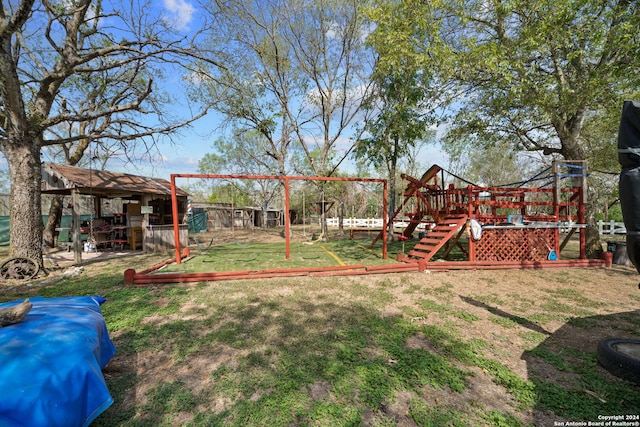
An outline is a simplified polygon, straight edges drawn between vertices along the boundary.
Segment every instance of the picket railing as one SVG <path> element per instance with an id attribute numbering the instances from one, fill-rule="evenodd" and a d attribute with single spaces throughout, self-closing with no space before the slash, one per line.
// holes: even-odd
<path id="1" fill-rule="evenodd" d="M 343 227 L 346 229 L 381 229 L 383 225 L 382 219 L 378 218 L 343 218 Z M 339 218 L 327 218 L 327 226 L 337 228 L 339 224 Z M 394 228 L 405 228 L 409 225 L 409 221 L 404 221 L 394 220 Z M 417 228 L 420 229 L 425 229 L 425 224 L 419 224 Z"/>
<path id="2" fill-rule="evenodd" d="M 351 228 L 360 229 L 379 229 L 383 227 L 382 219 L 376 218 L 343 218 L 343 227 L 347 229 Z M 607 221 L 597 221 L 599 235 L 622 234 L 626 234 L 626 229 L 623 222 Z M 327 218 L 327 223 L 328 227 L 338 227 L 339 222 L 339 218 Z M 405 228 L 409 225 L 408 221 L 402 221 L 396 220 L 394 223 L 395 228 Z M 425 224 L 420 224 L 417 229 L 425 229 Z M 566 232 L 567 230 L 560 230 Z"/>
<path id="3" fill-rule="evenodd" d="M 626 234 L 626 230 L 625 226 L 623 222 L 607 221 L 609 222 L 602 221 L 598 221 L 598 230 L 600 235 L 609 234 Z"/>

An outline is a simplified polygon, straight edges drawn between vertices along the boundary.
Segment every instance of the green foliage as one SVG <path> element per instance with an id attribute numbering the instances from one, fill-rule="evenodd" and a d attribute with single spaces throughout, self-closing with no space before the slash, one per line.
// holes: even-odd
<path id="1" fill-rule="evenodd" d="M 235 206 L 251 206 L 255 204 L 255 201 L 238 186 L 231 183 L 227 184 L 224 184 L 213 186 L 210 190 L 208 201 L 212 203 L 221 203 L 232 204 Z"/>
<path id="2" fill-rule="evenodd" d="M 253 131 L 240 132 L 236 130 L 229 139 L 217 139 L 213 145 L 214 152 L 206 154 L 199 162 L 198 171 L 203 174 L 268 175 L 279 176 L 282 172 L 277 155 L 272 152 L 274 148 L 259 132 Z M 250 180 L 230 179 L 223 181 L 204 178 L 196 186 L 204 193 L 208 195 L 208 201 L 214 203 L 232 203 L 238 206 L 269 206 L 279 193 L 280 181 L 264 179 L 260 180 L 254 179 Z"/>
<path id="3" fill-rule="evenodd" d="M 640 19 L 636 6 L 633 2 L 572 0 L 506 3 L 475 1 L 434 1 L 426 3 L 416 0 L 398 2 L 378 1 L 370 14 L 378 25 L 371 39 L 381 56 L 380 61 L 386 69 L 395 69 L 407 62 L 429 68 L 429 72 L 463 89 L 464 102 L 452 123 L 451 140 L 463 139 L 468 143 L 484 146 L 497 143 L 507 146 L 517 143 L 526 150 L 546 150 L 545 154 L 558 152 L 568 159 L 579 159 L 590 153 L 597 159 L 603 159 L 613 154 L 610 148 L 606 149 L 608 156 L 598 154 L 604 147 L 597 141 L 610 141 L 616 127 L 615 113 L 624 98 L 637 91 L 638 77 L 632 64 L 640 42 L 634 32 Z"/>
<path id="4" fill-rule="evenodd" d="M 499 146 L 507 150 L 536 152 L 540 155 L 569 160 L 588 160 L 598 167 L 610 168 L 615 165 L 614 137 L 617 127 L 616 117 L 624 99 L 639 92 L 640 77 L 635 64 L 640 44 L 636 29 L 640 26 L 640 15 L 636 2 L 612 0 L 544 0 L 532 2 L 488 2 L 481 0 L 439 0 L 426 2 L 418 0 L 391 2 L 381 0 L 374 3 L 371 14 L 376 24 L 371 41 L 381 55 L 380 62 L 387 70 L 402 69 L 405 63 L 418 64 L 442 82 L 446 108 L 450 119 L 445 144 L 481 147 Z M 605 182 L 593 186 L 588 200 L 600 202 L 588 204 L 586 215 L 588 223 L 601 210 L 604 199 L 609 203 L 614 198 Z M 598 235 L 588 232 L 587 257 L 599 255 Z"/>
<path id="5" fill-rule="evenodd" d="M 221 155 L 214 153 L 207 153 L 199 160 L 198 165 L 198 172 L 204 174 L 219 174 L 224 173 L 225 159 Z"/>
<path id="6" fill-rule="evenodd" d="M 487 413 L 483 417 L 490 426 L 501 427 L 518 427 L 523 425 L 521 421 L 517 418 L 510 414 L 506 414 L 496 411 L 491 411 Z"/>
<path id="7" fill-rule="evenodd" d="M 191 393 L 185 390 L 185 384 L 181 381 L 169 383 L 162 383 L 150 390 L 148 403 L 142 408 L 145 413 L 149 414 L 174 413 L 192 410 L 197 403 L 197 398 Z"/>
<path id="8" fill-rule="evenodd" d="M 395 3 L 380 3 L 368 10 L 369 16 L 378 22 L 379 26 L 369 35 L 369 43 L 374 46 L 380 56 L 373 73 L 372 80 L 375 86 L 375 92 L 364 108 L 373 117 L 364 124 L 364 134 L 357 142 L 354 152 L 356 160 L 372 165 L 383 173 L 391 181 L 389 211 L 395 211 L 395 186 L 400 166 L 405 158 L 410 165 L 418 149 L 433 141 L 436 133 L 428 128 L 436 122 L 434 110 L 440 92 L 435 86 L 431 69 L 423 67 L 421 63 L 413 60 L 415 56 L 402 56 L 389 67 L 389 62 L 385 60 L 389 54 L 398 59 L 393 41 L 385 36 L 389 33 L 408 29 L 408 22 L 414 14 L 403 7 L 403 2 Z"/>
<path id="9" fill-rule="evenodd" d="M 602 371 L 598 366 L 595 354 L 591 353 L 583 356 L 574 368 L 578 376 L 567 386 L 563 386 L 541 379 L 533 379 L 538 393 L 539 404 L 559 415 L 568 419 L 581 419 L 588 420 L 597 419 L 598 415 L 605 413 L 628 413 L 630 408 L 634 408 L 640 406 L 640 398 L 635 387 L 631 383 L 613 382 L 604 376 Z"/>
<path id="10" fill-rule="evenodd" d="M 610 207 L 609 208 L 607 212 L 607 214 L 608 214 L 606 219 L 609 221 L 622 222 L 623 220 L 622 211 L 620 203 L 616 203 Z M 596 216 L 596 220 L 605 220 L 604 214 L 600 214 Z"/>
<path id="11" fill-rule="evenodd" d="M 553 352 L 546 348 L 539 346 L 531 350 L 529 354 L 540 358 L 553 366 L 560 371 L 569 371 L 571 370 L 570 366 L 562 355 Z"/>
<path id="12" fill-rule="evenodd" d="M 24 286 L 4 290 L 3 301 L 29 295 L 57 296 L 102 294 L 108 301 L 101 307 L 118 353 L 105 370 L 105 378 L 115 404 L 94 421 L 95 426 L 217 426 L 362 425 L 393 426 L 403 415 L 419 425 L 521 427 L 541 413 L 578 421 L 594 420 L 600 414 L 624 414 L 640 405 L 637 386 L 612 377 L 598 365 L 595 354 L 578 341 L 592 330 L 612 330 L 634 337 L 640 322 L 637 310 L 617 314 L 600 303 L 592 270 L 540 270 L 521 274 L 527 281 L 511 291 L 499 293 L 492 287 L 503 280 L 493 272 L 474 272 L 473 294 L 463 292 L 470 287 L 450 284 L 467 274 L 422 275 L 358 276 L 340 279 L 315 277 L 168 285 L 138 288 L 122 286 L 122 269 L 131 260 L 110 266 L 88 264 L 86 274 L 47 286 Z M 487 393 L 475 394 L 489 380 L 495 384 L 482 390 L 496 392 L 510 403 L 507 410 L 489 407 Z M 495 317 L 503 319 L 504 335 L 496 333 L 480 338 L 472 335 Z M 510 369 L 509 364 L 523 359 L 527 365 L 527 377 Z M 595 309 L 608 314 L 575 319 L 571 317 L 585 309 Z M 353 252 L 353 241 L 341 248 L 335 242 L 327 242 L 333 251 Z M 155 264 L 158 260 L 148 255 L 135 258 L 135 265 Z M 569 324 L 551 334 L 543 328 L 568 319 Z M 532 284 L 550 280 L 555 283 L 536 291 Z M 504 339 L 517 341 L 506 347 L 519 350 L 506 355 Z M 229 253 L 221 252 L 219 258 L 234 262 Z M 625 280 L 626 272 L 613 273 L 618 280 Z M 629 279 L 627 285 L 635 290 L 635 282 Z M 402 414 L 395 412 L 399 406 L 407 411 Z"/>

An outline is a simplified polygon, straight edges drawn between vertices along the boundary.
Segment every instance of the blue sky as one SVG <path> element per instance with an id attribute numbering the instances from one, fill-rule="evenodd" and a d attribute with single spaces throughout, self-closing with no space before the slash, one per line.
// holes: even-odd
<path id="1" fill-rule="evenodd" d="M 221 135 L 214 132 L 220 123 L 220 117 L 212 112 L 205 117 L 194 123 L 191 127 L 180 130 L 173 139 L 173 144 L 167 141 L 161 142 L 159 146 L 161 160 L 156 161 L 153 165 L 142 162 L 133 165 L 120 162 L 112 162 L 108 165 L 108 169 L 119 172 L 125 172 L 140 175 L 168 178 L 171 173 L 197 173 L 198 161 L 206 154 L 212 151 L 213 141 Z M 187 35 L 198 28 L 198 5 L 186 0 L 162 0 L 162 2 L 151 2 L 159 11 L 178 30 Z M 181 90 L 182 82 L 177 80 L 168 83 L 170 88 L 163 87 L 162 90 L 171 90 L 178 101 L 174 106 L 172 113 L 178 116 L 184 117 L 183 111 L 187 111 L 188 105 Z M 434 163 L 443 165 L 447 162 L 444 154 L 436 147 L 428 147 L 421 155 L 420 161 L 427 167 Z M 5 170 L 7 166 L 4 158 L 0 153 L 0 168 Z"/>
<path id="2" fill-rule="evenodd" d="M 132 173 L 150 175 L 168 178 L 171 173 L 197 173 L 198 161 L 206 154 L 213 151 L 212 147 L 213 141 L 221 135 L 215 131 L 222 119 L 211 111 L 207 116 L 194 123 L 190 128 L 181 130 L 178 136 L 174 139 L 175 145 L 169 144 L 162 144 L 161 151 L 164 160 L 151 167 L 142 168 L 136 171 L 131 171 L 131 165 L 126 169 Z M 198 12 L 197 5 L 185 0 L 165 0 L 157 5 L 163 8 L 162 12 L 166 18 L 172 22 L 176 28 L 185 33 L 196 30 L 198 23 Z M 437 147 L 430 146 L 422 152 L 419 160 L 427 168 L 435 163 L 442 165 L 447 163 L 446 155 Z M 175 88 L 181 88 L 181 82 L 175 82 Z M 180 97 L 180 92 L 173 95 Z"/>
<path id="3" fill-rule="evenodd" d="M 144 167 L 133 165 L 137 170 L 131 171 L 131 165 L 127 168 L 130 173 L 168 178 L 171 173 L 197 173 L 198 161 L 207 153 L 212 151 L 212 143 L 214 138 L 213 131 L 219 124 L 220 119 L 213 112 L 187 128 L 180 130 L 174 139 L 173 143 L 161 142 L 160 149 L 162 160 L 151 166 Z M 187 35 L 197 27 L 198 8 L 193 3 L 183 0 L 165 0 L 152 3 L 161 9 L 160 11 L 167 20 L 171 22 L 176 29 Z M 184 111 L 187 101 L 179 90 L 183 86 L 181 81 L 168 82 L 179 91 L 173 91 L 173 96 L 181 100 L 174 113 L 180 117 L 180 111 Z"/>

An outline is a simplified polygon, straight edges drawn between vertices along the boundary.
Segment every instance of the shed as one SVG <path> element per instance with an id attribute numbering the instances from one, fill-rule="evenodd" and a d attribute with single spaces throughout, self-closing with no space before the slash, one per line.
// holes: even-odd
<path id="1" fill-rule="evenodd" d="M 91 227 L 87 232 L 95 236 L 98 244 L 118 244 L 122 246 L 126 244 L 133 249 L 137 249 L 140 242 L 146 252 L 167 250 L 175 247 L 173 235 L 171 189 L 171 185 L 168 180 L 100 170 L 88 169 L 45 162 L 42 167 L 42 194 L 72 195 L 73 206 L 79 205 L 79 195 L 94 197 L 94 212 Z M 122 212 L 103 217 L 103 199 L 123 199 Z M 75 252 L 81 252 L 80 214 L 74 210 L 74 222 L 73 231 Z M 178 209 L 180 219 L 184 216 L 188 194 L 177 187 Z M 186 246 L 188 241 L 186 224 L 180 231 L 181 246 Z"/>
<path id="2" fill-rule="evenodd" d="M 261 208 L 252 206 L 236 206 L 230 203 L 221 203 L 193 202 L 194 214 L 206 212 L 207 218 L 207 228 L 213 230 L 237 228 L 242 229 L 261 227 L 267 228 L 272 227 L 279 227 L 284 225 L 283 213 L 283 209 L 268 208 L 265 213 Z"/>

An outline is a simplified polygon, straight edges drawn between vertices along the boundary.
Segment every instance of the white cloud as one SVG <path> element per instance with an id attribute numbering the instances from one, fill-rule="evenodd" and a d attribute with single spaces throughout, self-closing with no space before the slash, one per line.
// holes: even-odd
<path id="1" fill-rule="evenodd" d="M 188 29 L 188 25 L 191 21 L 196 9 L 190 3 L 184 0 L 164 0 L 165 7 L 169 13 L 169 19 L 178 30 Z"/>

